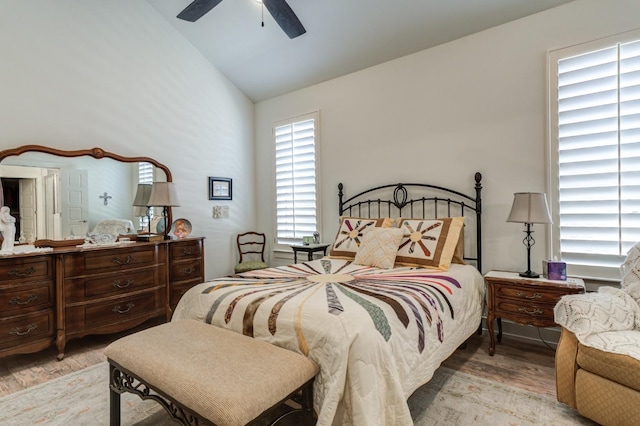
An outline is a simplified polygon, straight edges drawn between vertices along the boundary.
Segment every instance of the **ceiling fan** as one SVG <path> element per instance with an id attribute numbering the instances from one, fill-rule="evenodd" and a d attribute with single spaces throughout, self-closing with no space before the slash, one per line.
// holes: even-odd
<path id="1" fill-rule="evenodd" d="M 306 31 L 299 19 L 285 0 L 262 0 L 262 2 L 274 19 L 289 38 L 293 39 L 305 33 Z M 194 22 L 203 16 L 223 0 L 195 0 L 176 16 L 177 18 L 192 22 Z"/>

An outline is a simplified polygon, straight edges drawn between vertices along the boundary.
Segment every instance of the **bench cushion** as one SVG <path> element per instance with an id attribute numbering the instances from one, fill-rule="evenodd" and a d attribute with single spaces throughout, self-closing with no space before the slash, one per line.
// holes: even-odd
<path id="1" fill-rule="evenodd" d="M 154 388 L 160 390 L 177 402 L 191 409 L 214 424 L 236 425 L 245 424 L 284 399 L 316 375 L 319 370 L 317 364 L 300 354 L 234 332 L 193 320 L 182 320 L 153 327 L 122 338 L 109 345 L 104 351 L 107 358 L 138 377 Z"/>

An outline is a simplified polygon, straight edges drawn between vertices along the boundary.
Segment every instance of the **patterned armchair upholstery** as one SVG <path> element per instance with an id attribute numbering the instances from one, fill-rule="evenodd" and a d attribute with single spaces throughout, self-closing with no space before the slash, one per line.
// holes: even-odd
<path id="1" fill-rule="evenodd" d="M 640 418 L 640 361 L 632 357 L 589 347 L 579 342 L 575 334 L 563 327 L 555 358 L 557 400 L 575 409 L 583 416 L 603 425 L 636 425 Z M 640 344 L 639 336 L 636 344 Z"/>
<path id="2" fill-rule="evenodd" d="M 638 304 L 640 292 L 640 283 L 619 288 L 603 287 L 597 293 L 563 296 L 554 309 L 555 321 L 563 327 L 555 358 L 557 399 L 575 409 L 582 415 L 603 425 L 635 425 L 640 421 L 640 308 Z"/>

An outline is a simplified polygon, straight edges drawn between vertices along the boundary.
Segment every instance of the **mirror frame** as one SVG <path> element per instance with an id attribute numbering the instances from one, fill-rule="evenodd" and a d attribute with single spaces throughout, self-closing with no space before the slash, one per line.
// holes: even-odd
<path id="1" fill-rule="evenodd" d="M 90 149 L 68 150 L 58 149 L 40 145 L 24 145 L 18 147 L 0 151 L 0 164 L 6 157 L 17 156 L 29 152 L 39 152 L 64 157 L 74 157 L 89 156 L 96 159 L 109 158 L 118 161 L 127 163 L 142 162 L 147 162 L 164 171 L 167 182 L 172 182 L 172 175 L 170 169 L 165 165 L 149 157 L 127 157 L 95 147 Z M 171 226 L 173 222 L 172 217 L 172 208 L 167 206 L 167 226 Z M 2 201 L 2 186 L 0 181 L 0 201 Z"/>

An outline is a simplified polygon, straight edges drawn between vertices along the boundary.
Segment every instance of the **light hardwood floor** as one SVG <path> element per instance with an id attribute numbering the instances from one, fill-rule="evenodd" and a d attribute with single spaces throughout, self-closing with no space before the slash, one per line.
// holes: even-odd
<path id="1" fill-rule="evenodd" d="M 458 350 L 442 364 L 452 369 L 458 370 L 493 381 L 502 382 L 538 393 L 555 397 L 554 351 L 535 341 L 526 341 L 504 336 L 493 357 L 488 355 L 489 338 L 486 329 L 482 336 L 474 335 L 468 340 L 466 348 Z M 109 343 L 127 333 L 91 336 L 69 341 L 67 345 L 64 360 L 56 361 L 56 347 L 34 354 L 14 355 L 0 359 L 0 396 L 4 396 L 90 366 L 105 361 L 103 350 Z M 139 327 L 141 329 L 156 324 L 152 322 Z"/>

